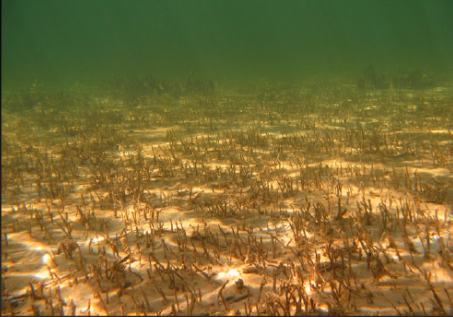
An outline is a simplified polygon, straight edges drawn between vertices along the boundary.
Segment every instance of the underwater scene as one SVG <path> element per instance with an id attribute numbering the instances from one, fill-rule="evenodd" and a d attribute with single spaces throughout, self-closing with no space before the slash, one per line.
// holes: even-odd
<path id="1" fill-rule="evenodd" d="M 1 201 L 1 315 L 399 315 L 453 315 L 453 174 L 453 1 L 423 1 L 334 1 L 108 1 L 4 0 L 2 6 Z"/>

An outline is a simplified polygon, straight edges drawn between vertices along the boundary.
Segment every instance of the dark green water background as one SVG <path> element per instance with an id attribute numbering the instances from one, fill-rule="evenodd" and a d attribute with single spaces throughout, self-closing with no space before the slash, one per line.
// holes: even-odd
<path id="1" fill-rule="evenodd" d="M 452 74 L 453 67 L 453 0 L 343 1 L 151 1 L 84 0 L 74 1 L 44 0 L 37 1 L 2 0 L 2 89 L 39 83 L 71 85 L 78 82 L 89 86 L 123 73 L 150 73 L 171 78 L 185 76 L 191 71 L 199 77 L 222 81 L 290 78 L 305 79 L 315 76 L 344 76 L 349 79 L 359 75 L 363 68 L 371 64 L 384 72 L 415 68 L 434 73 Z"/>

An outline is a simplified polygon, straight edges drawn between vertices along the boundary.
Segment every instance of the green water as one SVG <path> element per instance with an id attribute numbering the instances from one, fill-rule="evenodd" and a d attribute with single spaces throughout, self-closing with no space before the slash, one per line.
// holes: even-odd
<path id="1" fill-rule="evenodd" d="M 2 90 L 33 85 L 71 85 L 76 83 L 94 85 L 113 76 L 128 73 L 149 73 L 170 78 L 186 76 L 190 73 L 219 82 L 263 79 L 307 79 L 315 77 L 334 76 L 354 79 L 369 65 L 386 72 L 408 69 L 420 69 L 427 72 L 451 75 L 453 71 L 453 1 L 421 1 L 417 0 L 383 1 L 175 1 L 146 1 L 88 0 L 74 1 L 42 0 L 38 1 L 6 0 L 2 2 Z"/>

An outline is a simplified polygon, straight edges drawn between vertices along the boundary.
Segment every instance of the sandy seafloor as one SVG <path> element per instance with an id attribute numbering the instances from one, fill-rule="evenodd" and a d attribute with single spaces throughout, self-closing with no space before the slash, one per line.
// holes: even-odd
<path id="1" fill-rule="evenodd" d="M 448 89 L 438 88 L 428 92 L 366 93 L 321 91 L 316 94 L 303 94 L 301 90 L 225 91 L 212 96 L 165 97 L 142 99 L 131 105 L 110 99 L 93 99 L 88 106 L 61 109 L 43 106 L 25 113 L 2 110 L 2 314 L 155 315 L 361 314 L 453 314 L 453 272 L 451 227 L 453 196 L 451 119 L 453 100 Z"/>

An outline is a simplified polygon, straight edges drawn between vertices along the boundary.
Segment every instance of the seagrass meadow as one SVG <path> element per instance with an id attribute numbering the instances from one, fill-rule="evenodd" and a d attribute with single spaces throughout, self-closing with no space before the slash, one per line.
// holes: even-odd
<path id="1" fill-rule="evenodd" d="M 182 83 L 139 77 L 110 80 L 108 89 L 92 91 L 82 89 L 26 92 L 2 95 L 1 245 L 2 269 L 1 274 L 2 314 L 57 315 L 293 315 L 417 314 L 450 315 L 452 311 L 452 160 L 451 122 L 453 106 L 453 88 L 439 86 L 427 89 L 367 89 L 334 81 L 317 83 L 221 87 L 210 81 L 190 79 Z"/>
<path id="2" fill-rule="evenodd" d="M 210 0 L 76 0 L 1 0 L 1 315 L 103 316 L 112 315 L 190 316 L 375 315 L 453 315 L 453 135 L 453 0 L 258 0 L 236 1 Z"/>

